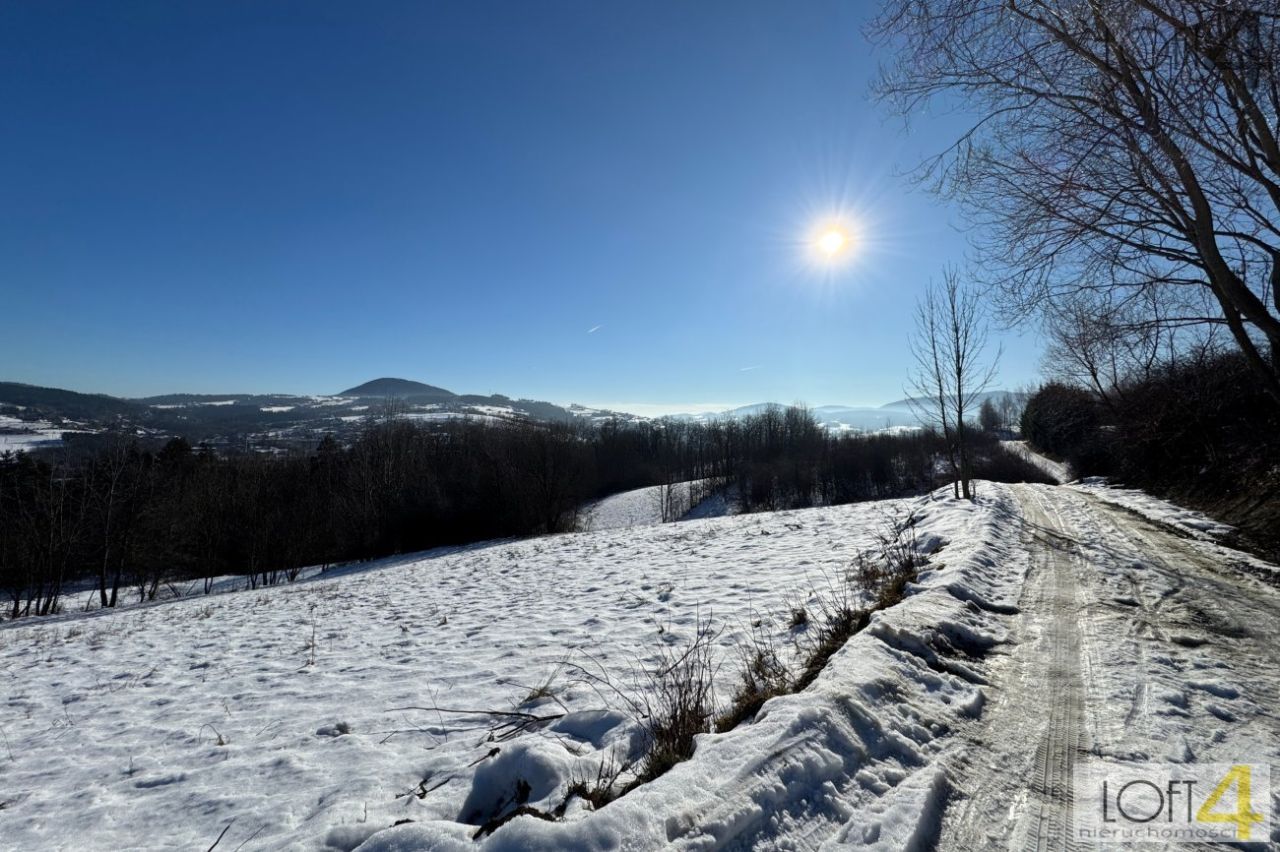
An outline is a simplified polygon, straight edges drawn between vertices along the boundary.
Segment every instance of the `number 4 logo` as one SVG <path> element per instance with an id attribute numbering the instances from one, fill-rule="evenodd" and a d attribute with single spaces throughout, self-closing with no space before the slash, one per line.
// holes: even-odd
<path id="1" fill-rule="evenodd" d="M 1237 825 L 1237 840 L 1249 840 L 1253 824 L 1263 822 L 1263 817 L 1251 809 L 1251 798 L 1252 768 L 1247 765 L 1234 765 L 1224 776 L 1197 811 L 1196 816 L 1197 821 L 1212 823 L 1229 823 Z M 1234 785 L 1236 789 L 1235 811 L 1231 812 L 1220 812 L 1213 810 Z"/>

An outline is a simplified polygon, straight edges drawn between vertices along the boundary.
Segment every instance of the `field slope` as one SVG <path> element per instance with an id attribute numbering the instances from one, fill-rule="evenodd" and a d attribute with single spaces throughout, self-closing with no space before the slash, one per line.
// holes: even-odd
<path id="1" fill-rule="evenodd" d="M 1276 658 L 1280 601 L 1269 567 L 1115 504 L 1105 488 L 981 484 L 973 505 L 946 496 L 615 529 L 437 551 L 338 571 L 292 586 L 0 625 L 0 834 L 13 848 L 198 848 L 257 849 L 898 849 L 1064 848 L 1072 768 L 1083 754 L 1137 760 L 1280 762 Z M 693 759 L 596 811 L 573 799 L 560 822 L 518 816 L 478 841 L 472 836 L 519 789 L 526 804 L 551 811 L 572 784 L 636 753 L 642 724 L 624 698 L 644 688 L 642 672 L 710 624 L 720 672 L 716 693 L 727 699 L 740 643 L 765 636 L 790 663 L 806 651 L 806 628 L 789 617 L 798 608 L 815 609 L 890 519 L 911 515 L 930 562 L 904 602 L 875 615 L 803 692 L 770 700 L 753 723 L 701 737 Z M 481 710 L 513 711 L 546 718 L 507 738 Z"/>

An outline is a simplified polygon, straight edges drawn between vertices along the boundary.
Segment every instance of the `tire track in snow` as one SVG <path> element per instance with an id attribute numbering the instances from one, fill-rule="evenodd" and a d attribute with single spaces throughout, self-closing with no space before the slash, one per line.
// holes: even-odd
<path id="1" fill-rule="evenodd" d="M 1081 675 L 1078 584 L 1073 567 L 1075 556 L 1057 548 L 1048 548 L 1043 551 L 1049 575 L 1046 582 L 1050 612 L 1047 636 L 1052 655 L 1048 676 L 1048 725 L 1037 747 L 1036 760 L 1037 773 L 1032 788 L 1034 797 L 1021 848 L 1041 850 L 1075 849 L 1072 839 L 1072 783 L 1077 753 L 1083 752 L 1084 736 L 1082 725 L 1084 690 Z M 1034 492 L 1028 492 L 1032 499 L 1025 504 L 1033 521 L 1062 532 L 1063 524 L 1059 517 L 1050 518 L 1050 510 Z"/>
<path id="2" fill-rule="evenodd" d="M 1074 850 L 1070 842 L 1072 777 L 1077 756 L 1085 746 L 1084 701 L 1076 564 L 1079 558 L 1075 542 L 1065 530 L 1065 525 L 1032 488 L 1014 487 L 1024 513 L 1024 545 L 1036 556 L 1019 605 L 1022 613 L 1017 645 L 997 681 L 998 695 L 962 754 L 956 756 L 953 768 L 965 791 L 945 816 L 937 849 L 982 850 L 994 848 L 1050 850 Z"/>
<path id="3" fill-rule="evenodd" d="M 1075 488 L 1023 486 L 1014 489 L 1024 509 L 1024 545 L 1034 557 L 1023 594 L 1012 654 L 994 671 L 988 713 L 966 733 L 966 746 L 948 757 L 958 794 L 949 805 L 936 849 L 1075 849 L 1071 835 L 1073 770 L 1088 755 L 1115 761 L 1277 763 L 1280 723 L 1271 708 L 1280 705 L 1280 683 L 1273 672 L 1280 626 L 1280 597 L 1265 582 L 1236 570 L 1233 552 L 1177 536 Z M 1280 810 L 1280 791 L 1272 790 L 1272 806 Z"/>

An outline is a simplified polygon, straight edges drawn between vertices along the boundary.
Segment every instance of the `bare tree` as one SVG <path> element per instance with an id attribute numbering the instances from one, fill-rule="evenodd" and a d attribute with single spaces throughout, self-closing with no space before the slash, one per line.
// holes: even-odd
<path id="1" fill-rule="evenodd" d="M 683 514 L 681 496 L 681 484 L 675 477 L 673 473 L 663 473 L 662 481 L 657 485 L 652 493 L 651 498 L 657 509 L 662 523 L 674 522 Z"/>
<path id="2" fill-rule="evenodd" d="M 944 437 L 956 496 L 972 500 L 972 469 L 969 444 L 970 422 L 976 413 L 977 400 L 993 381 L 999 354 L 987 365 L 982 364 L 988 337 L 984 311 L 976 290 L 962 286 L 958 270 L 947 269 L 941 286 L 931 286 L 917 307 L 915 332 L 911 343 L 915 366 L 912 374 L 909 397 L 921 420 L 937 429 Z"/>
<path id="3" fill-rule="evenodd" d="M 94 480 L 91 489 L 97 509 L 100 559 L 98 567 L 98 588 L 100 604 L 103 608 L 116 607 L 119 591 L 134 550 L 134 529 L 137 513 L 138 480 L 142 461 L 134 438 L 126 433 L 111 435 L 92 472 Z"/>
<path id="4" fill-rule="evenodd" d="M 998 404 L 1000 419 L 1005 429 L 1015 432 L 1019 430 L 1019 423 L 1026 399 L 1030 397 L 1031 390 L 1019 391 L 1012 393 L 1006 393 L 1001 396 Z"/>
<path id="5" fill-rule="evenodd" d="M 1224 326 L 1267 393 L 1280 403 L 1280 7 L 1272 0 L 1010 0 L 994 4 L 965 0 L 889 0 L 871 34 L 898 47 L 896 64 L 882 77 L 881 92 L 907 114 L 934 96 L 958 97 L 980 117 L 957 142 L 926 165 L 922 175 L 965 204 L 979 227 L 983 260 L 1010 316 L 1022 316 L 1070 297 L 1103 295 L 1114 306 L 1145 299 L 1169 306 L 1143 320 L 1155 327 Z"/>
<path id="6" fill-rule="evenodd" d="M 385 396 L 375 409 L 371 411 L 369 416 L 372 422 L 383 423 L 391 423 L 404 418 L 409 413 L 410 409 L 408 402 L 403 397 Z"/>
<path id="7" fill-rule="evenodd" d="M 1131 300 L 1116 306 L 1104 298 L 1087 299 L 1073 296 L 1047 308 L 1047 344 L 1043 359 L 1044 371 L 1050 378 L 1069 384 L 1090 387 L 1112 412 L 1126 399 L 1126 387 L 1149 380 L 1158 367 L 1174 362 L 1178 357 L 1219 351 L 1218 326 L 1180 327 L 1160 322 L 1161 305 Z"/>
<path id="8" fill-rule="evenodd" d="M 1064 383 L 1090 387 L 1107 407 L 1114 410 L 1121 399 L 1125 380 L 1147 378 L 1158 363 L 1165 343 L 1172 343 L 1173 331 L 1158 324 L 1133 319 L 1127 306 L 1115 311 L 1081 299 L 1068 299 L 1051 309 L 1052 316 L 1046 327 L 1048 333 L 1043 365 L 1047 375 Z"/>

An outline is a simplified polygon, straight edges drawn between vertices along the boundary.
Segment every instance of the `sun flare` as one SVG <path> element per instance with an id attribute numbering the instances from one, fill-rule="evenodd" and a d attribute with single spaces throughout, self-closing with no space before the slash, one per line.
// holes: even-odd
<path id="1" fill-rule="evenodd" d="M 829 222 L 816 229 L 811 238 L 812 249 L 817 257 L 824 265 L 843 260 L 852 253 L 856 247 L 853 234 L 849 226 L 844 221 Z"/>
<path id="2" fill-rule="evenodd" d="M 850 204 L 828 204 L 821 206 L 815 205 L 799 212 L 786 243 L 793 252 L 799 270 L 807 278 L 827 284 L 852 281 L 866 270 L 876 251 L 875 230 L 868 226 L 867 214 Z"/>
<path id="3" fill-rule="evenodd" d="M 850 239 L 848 235 L 843 229 L 836 227 L 829 227 L 823 231 L 817 240 L 817 248 L 824 255 L 830 258 L 834 258 L 849 247 Z"/>

